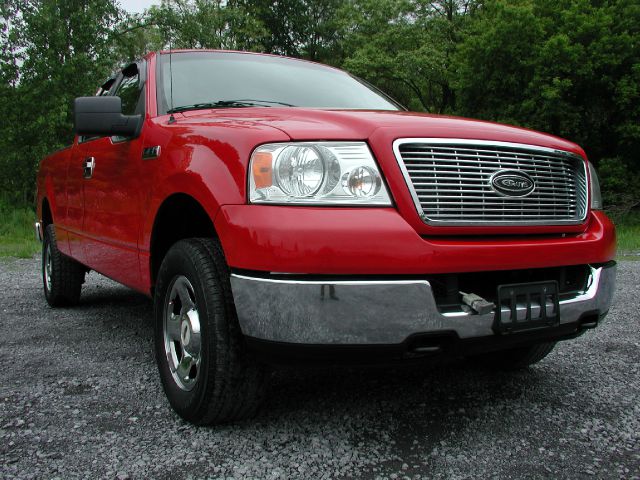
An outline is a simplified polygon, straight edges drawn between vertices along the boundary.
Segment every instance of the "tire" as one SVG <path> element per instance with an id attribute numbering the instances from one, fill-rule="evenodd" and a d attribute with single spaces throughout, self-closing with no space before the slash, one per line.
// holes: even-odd
<path id="1" fill-rule="evenodd" d="M 265 394 L 267 377 L 264 367 L 256 362 L 245 348 L 234 306 L 229 279 L 229 271 L 220 245 L 214 240 L 197 238 L 178 241 L 167 253 L 159 269 L 154 301 L 155 331 L 155 353 L 162 385 L 172 407 L 183 419 L 198 425 L 227 423 L 252 417 L 257 411 Z"/>
<path id="2" fill-rule="evenodd" d="M 475 356 L 472 360 L 483 367 L 499 370 L 517 370 L 526 368 L 542 360 L 552 351 L 557 342 L 545 342 L 527 346 Z"/>
<path id="3" fill-rule="evenodd" d="M 42 259 L 42 275 L 45 298 L 50 307 L 71 306 L 76 305 L 80 299 L 82 284 L 84 283 L 86 270 L 84 266 L 71 258 L 61 253 L 57 246 L 56 235 L 54 225 L 51 224 L 46 227 L 43 240 Z"/>

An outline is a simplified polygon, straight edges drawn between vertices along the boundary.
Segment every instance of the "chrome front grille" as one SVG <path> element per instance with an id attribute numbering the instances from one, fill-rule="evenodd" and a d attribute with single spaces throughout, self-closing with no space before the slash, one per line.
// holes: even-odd
<path id="1" fill-rule="evenodd" d="M 529 145 L 473 140 L 443 139 L 401 139 L 394 142 L 394 151 L 400 167 L 404 174 L 419 214 L 426 223 L 437 225 L 545 225 L 579 224 L 587 217 L 587 192 L 586 165 L 584 159 L 572 153 Z M 492 186 L 492 176 L 505 171 L 523 172 L 536 184 L 533 191 L 525 196 L 511 196 L 500 193 Z"/>

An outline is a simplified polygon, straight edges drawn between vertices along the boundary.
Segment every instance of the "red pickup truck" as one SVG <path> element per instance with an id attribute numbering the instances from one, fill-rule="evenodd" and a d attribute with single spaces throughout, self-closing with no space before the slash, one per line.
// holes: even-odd
<path id="1" fill-rule="evenodd" d="M 573 143 L 547 134 L 487 122 L 409 112 L 382 92 L 345 72 L 315 63 L 270 55 L 216 51 L 155 52 L 121 70 L 98 89 L 96 96 L 75 99 L 74 113 L 76 137 L 72 145 L 43 159 L 37 179 L 37 233 L 43 242 L 42 270 L 45 298 L 52 307 L 78 303 L 85 274 L 91 269 L 154 298 L 155 350 L 161 381 L 172 407 L 184 418 L 200 425 L 244 418 L 256 411 L 265 390 L 269 364 L 306 360 L 330 362 L 417 360 L 442 355 L 470 358 L 496 367 L 521 368 L 544 358 L 558 341 L 574 337 L 596 326 L 609 310 L 615 283 L 615 228 L 603 212 L 597 177 L 583 150 Z"/>

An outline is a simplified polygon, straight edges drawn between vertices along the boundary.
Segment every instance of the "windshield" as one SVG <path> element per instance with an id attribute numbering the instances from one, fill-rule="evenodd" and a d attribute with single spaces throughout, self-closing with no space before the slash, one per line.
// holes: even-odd
<path id="1" fill-rule="evenodd" d="M 173 111 L 202 108 L 219 108 L 256 106 L 267 107 L 289 106 L 313 108 L 338 109 L 399 110 L 399 106 L 383 94 L 345 72 L 319 64 L 282 57 L 226 52 L 174 52 L 171 56 L 164 54 L 159 56 L 161 79 L 158 91 L 159 114 L 167 113 L 173 107 Z M 171 99 L 170 69 L 172 73 L 173 103 Z"/>

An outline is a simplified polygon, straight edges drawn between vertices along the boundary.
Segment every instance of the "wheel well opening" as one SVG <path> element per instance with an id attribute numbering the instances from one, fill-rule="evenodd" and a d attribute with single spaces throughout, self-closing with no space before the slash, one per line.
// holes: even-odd
<path id="1" fill-rule="evenodd" d="M 53 220 L 51 211 L 49 203 L 46 197 L 43 201 L 42 208 L 42 224 L 43 231 L 49 225 L 53 223 Z"/>
<path id="2" fill-rule="evenodd" d="M 175 194 L 164 201 L 157 213 L 152 232 L 150 248 L 150 264 L 152 289 L 156 281 L 158 271 L 164 257 L 173 244 L 182 239 L 198 237 L 204 237 L 215 238 L 216 234 L 212 220 L 201 205 L 193 198 L 185 194 Z"/>

